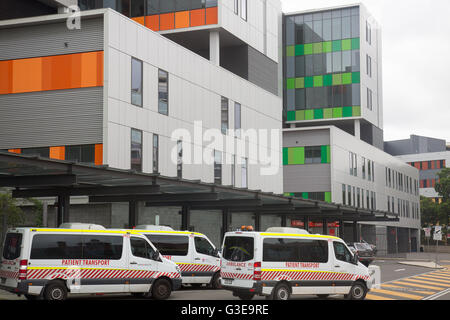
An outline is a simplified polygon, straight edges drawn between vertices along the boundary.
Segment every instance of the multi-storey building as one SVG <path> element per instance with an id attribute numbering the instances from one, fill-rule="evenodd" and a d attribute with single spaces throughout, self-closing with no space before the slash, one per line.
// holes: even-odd
<path id="1" fill-rule="evenodd" d="M 284 133 L 283 138 L 284 152 L 284 193 L 296 197 L 323 200 L 368 210 L 382 210 L 398 214 L 401 222 L 392 224 L 359 224 L 360 238 L 378 245 L 382 253 L 393 253 L 417 250 L 419 242 L 420 218 L 418 187 L 418 171 L 383 151 L 383 112 L 382 89 L 381 32 L 379 25 L 362 4 L 286 14 L 284 18 Z M 352 239 L 354 230 L 347 224 L 343 238 Z"/>
<path id="2" fill-rule="evenodd" d="M 277 193 L 282 194 L 281 134 L 278 139 L 279 146 L 260 140 L 251 140 L 244 134 L 247 129 L 281 130 L 282 120 L 280 33 L 281 29 L 281 6 L 278 0 L 237 1 L 238 7 L 234 1 L 133 1 L 78 1 L 82 9 L 103 8 L 80 12 L 79 28 L 68 27 L 77 22 L 71 13 L 45 15 L 0 21 L 0 148 L 12 152 L 112 167 L 206 182 Z M 73 219 L 100 223 L 115 227 L 123 227 L 126 218 L 119 213 L 125 209 L 120 203 L 90 206 L 82 199 L 71 199 L 75 207 L 71 213 Z M 179 208 L 146 208 L 141 204 L 140 223 L 154 223 L 156 215 L 163 211 L 159 222 L 179 229 Z M 205 231 L 218 245 L 220 228 L 211 227 L 219 224 L 220 214 L 193 213 L 192 222 L 197 231 Z M 260 170 L 268 165 L 257 158 L 261 154 L 277 154 L 276 173 L 264 176 Z M 222 134 L 223 140 L 232 140 L 236 145 L 215 144 L 203 133 L 212 129 Z M 209 154 L 212 161 L 194 160 L 200 154 Z M 240 142 L 244 146 L 242 154 L 236 149 Z M 96 217 L 85 214 L 95 209 Z"/>
<path id="3" fill-rule="evenodd" d="M 397 157 L 401 160 L 416 168 L 420 171 L 419 185 L 420 189 L 420 195 L 432 199 L 436 202 L 440 202 L 443 200 L 436 191 L 435 188 L 436 183 L 439 182 L 439 178 L 438 174 L 442 169 L 450 167 L 450 152 L 447 148 L 445 140 L 437 139 L 415 135 L 411 135 L 410 139 L 385 142 L 385 151 Z"/>

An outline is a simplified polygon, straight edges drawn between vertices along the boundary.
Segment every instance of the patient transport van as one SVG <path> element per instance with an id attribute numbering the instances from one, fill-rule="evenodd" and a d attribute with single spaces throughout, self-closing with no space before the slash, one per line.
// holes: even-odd
<path id="1" fill-rule="evenodd" d="M 242 299 L 252 299 L 256 294 L 277 300 L 287 300 L 292 295 L 316 295 L 322 298 L 335 294 L 345 295 L 348 299 L 363 300 L 372 284 L 368 268 L 358 262 L 358 258 L 352 254 L 342 239 L 330 236 L 312 235 L 304 230 L 289 228 L 271 228 L 264 232 L 253 232 L 239 231 L 226 233 L 223 242 L 221 266 L 222 287 L 233 292 L 234 295 Z"/>
<path id="2" fill-rule="evenodd" d="M 133 231 L 92 230 L 89 226 L 80 225 L 86 229 L 73 229 L 19 228 L 9 229 L 6 235 L 0 268 L 0 288 L 19 295 L 24 295 L 28 299 L 65 300 L 68 294 L 87 294 L 130 293 L 136 295 L 151 296 L 156 299 L 167 299 L 170 295 L 172 290 L 178 289 L 181 285 L 181 273 L 176 264 L 163 258 L 155 247 L 150 243 L 146 237 Z"/>
<path id="3" fill-rule="evenodd" d="M 217 249 L 205 235 L 200 233 L 185 231 L 174 231 L 171 227 L 166 227 L 150 225 L 139 225 L 133 230 L 145 235 L 160 252 L 166 258 L 174 262 L 179 266 L 182 276 L 182 283 L 197 286 L 204 284 L 209 285 L 214 288 L 220 288 L 220 256 Z"/>

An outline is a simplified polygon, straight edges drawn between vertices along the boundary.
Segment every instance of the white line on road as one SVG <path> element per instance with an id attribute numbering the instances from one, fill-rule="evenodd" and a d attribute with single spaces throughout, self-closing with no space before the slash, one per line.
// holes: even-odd
<path id="1" fill-rule="evenodd" d="M 450 293 L 450 288 L 448 289 L 447 289 L 443 291 L 437 293 L 431 296 L 425 298 L 422 300 L 435 300 L 440 297 Z"/>
<path id="2" fill-rule="evenodd" d="M 398 269 L 396 270 L 394 271 L 396 272 L 404 271 L 407 269 Z"/>

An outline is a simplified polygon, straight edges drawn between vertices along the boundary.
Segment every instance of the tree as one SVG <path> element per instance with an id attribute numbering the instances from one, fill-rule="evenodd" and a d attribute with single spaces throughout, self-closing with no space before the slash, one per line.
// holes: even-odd
<path id="1" fill-rule="evenodd" d="M 443 199 L 443 202 L 449 202 L 450 200 L 450 168 L 445 168 L 440 172 L 438 173 L 439 181 L 435 186 L 435 189 Z"/>
<path id="2" fill-rule="evenodd" d="M 440 214 L 439 216 L 440 211 L 439 204 L 435 203 L 432 199 L 424 197 L 421 197 L 421 213 L 422 223 L 423 227 L 432 226 L 436 225 L 436 224 L 440 219 Z"/>
<path id="3" fill-rule="evenodd" d="M 2 225 L 2 240 L 9 226 L 14 226 L 20 224 L 24 222 L 24 214 L 18 205 L 16 199 L 12 198 L 11 193 L 5 190 L 0 190 L 0 217 Z"/>

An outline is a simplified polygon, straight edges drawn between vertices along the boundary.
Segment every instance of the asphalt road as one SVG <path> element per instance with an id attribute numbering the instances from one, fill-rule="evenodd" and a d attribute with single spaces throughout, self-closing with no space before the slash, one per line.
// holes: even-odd
<path id="1" fill-rule="evenodd" d="M 437 300 L 450 300 L 450 269 L 441 271 L 422 267 L 412 266 L 399 264 L 396 260 L 379 260 L 372 264 L 380 266 L 382 287 L 380 291 L 375 290 L 370 292 L 368 296 L 368 300 L 420 300 L 424 298 L 433 297 Z M 194 288 L 187 286 L 180 290 L 172 293 L 170 300 L 238 300 L 238 297 L 233 297 L 231 292 L 224 290 L 212 290 L 205 288 Z M 83 300 L 88 299 L 111 300 L 132 300 L 137 298 L 126 295 L 114 295 L 96 296 L 95 298 L 91 295 L 73 295 L 70 299 L 79 299 Z M 0 300 L 20 300 L 25 299 L 0 290 Z M 294 297 L 295 300 L 302 300 L 319 299 L 313 296 Z M 328 299 L 343 299 L 343 296 L 332 296 Z M 254 300 L 264 300 L 264 297 L 255 297 Z"/>

